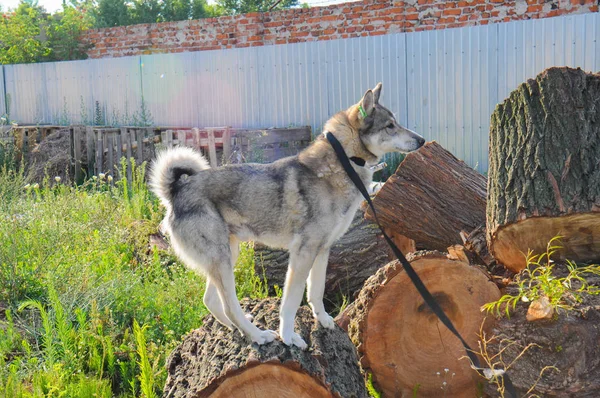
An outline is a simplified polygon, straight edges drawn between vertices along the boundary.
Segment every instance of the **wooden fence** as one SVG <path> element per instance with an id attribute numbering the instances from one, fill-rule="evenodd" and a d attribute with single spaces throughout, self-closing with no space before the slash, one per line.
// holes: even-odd
<path id="1" fill-rule="evenodd" d="M 122 158 L 135 159 L 136 164 L 153 159 L 157 150 L 179 146 L 188 146 L 200 150 L 208 159 L 212 167 L 228 163 L 255 162 L 270 162 L 285 156 L 296 154 L 311 142 L 311 130 L 309 126 L 297 128 L 250 130 L 225 127 L 203 128 L 127 127 L 116 128 L 89 126 L 71 126 L 71 155 L 75 181 L 81 181 L 86 171 L 88 175 L 97 175 L 101 173 L 119 178 L 120 162 Z M 127 161 L 127 180 L 131 180 L 131 164 Z"/>
<path id="2" fill-rule="evenodd" d="M 26 165 L 29 156 L 34 148 L 44 139 L 49 135 L 60 129 L 65 129 L 69 127 L 51 125 L 26 125 L 22 126 L 3 126 L 0 130 L 0 140 L 5 143 L 14 143 L 17 150 L 16 153 L 16 157 L 17 161 L 24 160 Z"/>
<path id="3" fill-rule="evenodd" d="M 258 162 L 262 163 L 269 162 L 297 153 L 308 145 L 312 139 L 310 127 L 271 129 L 241 129 L 225 127 L 203 128 L 137 127 L 110 127 L 77 125 L 65 126 L 43 125 L 41 126 L 0 126 L 0 141 L 15 143 L 17 161 L 22 161 L 27 168 L 34 149 L 48 136 L 59 130 L 69 130 L 70 165 L 75 182 L 82 182 L 85 176 L 97 175 L 103 173 L 117 179 L 121 177 L 121 158 L 127 158 L 126 176 L 131 181 L 132 166 L 131 159 L 138 165 L 152 160 L 158 150 L 179 146 L 186 146 L 196 148 L 204 154 L 213 167 L 228 163 Z"/>

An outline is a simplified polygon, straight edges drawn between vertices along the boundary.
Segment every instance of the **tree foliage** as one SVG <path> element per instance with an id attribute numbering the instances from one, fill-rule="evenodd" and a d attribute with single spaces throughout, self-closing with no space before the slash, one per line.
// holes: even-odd
<path id="1" fill-rule="evenodd" d="M 153 23 L 186 20 L 191 19 L 200 19 L 208 17 L 218 16 L 224 14 L 219 8 L 208 4 L 206 0 L 133 0 L 129 1 L 121 0 L 99 0 L 96 8 L 94 12 L 96 22 L 95 27 L 101 27 L 120 26 L 147 23 Z"/>
<path id="2" fill-rule="evenodd" d="M 71 6 L 63 5 L 63 12 L 58 12 L 48 17 L 47 32 L 49 51 L 48 60 L 56 61 L 59 60 L 70 60 L 83 59 L 87 57 L 86 52 L 90 45 L 83 44 L 81 38 L 84 32 L 92 27 L 94 22 L 93 18 L 87 10 Z"/>
<path id="3" fill-rule="evenodd" d="M 299 0 L 283 0 L 279 3 L 275 0 L 216 0 L 216 3 L 208 4 L 206 0 L 63 0 L 63 10 L 50 14 L 34 0 L 22 0 L 17 9 L 4 10 L 0 5 L 0 64 L 30 63 L 34 62 L 85 59 L 87 47 L 81 39 L 85 31 L 91 28 L 98 28 L 195 19 L 252 12 L 268 12 L 272 6 L 275 10 L 297 6 Z"/>
<path id="4" fill-rule="evenodd" d="M 231 15 L 253 12 L 266 12 L 271 10 L 272 6 L 274 11 L 293 7 L 299 5 L 298 0 L 281 0 L 278 4 L 277 0 L 217 0 L 217 4 L 224 14 Z"/>
<path id="5" fill-rule="evenodd" d="M 47 45 L 40 40 L 40 28 L 43 17 L 42 13 L 43 9 L 36 7 L 22 1 L 15 10 L 2 14 L 0 22 L 0 63 L 4 64 L 11 63 L 24 63 L 37 62 L 47 55 L 49 51 Z"/>

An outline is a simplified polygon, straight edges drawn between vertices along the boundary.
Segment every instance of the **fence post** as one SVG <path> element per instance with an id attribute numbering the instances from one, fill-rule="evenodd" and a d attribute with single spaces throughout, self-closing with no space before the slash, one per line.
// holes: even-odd
<path id="1" fill-rule="evenodd" d="M 216 149 L 214 131 L 213 129 L 207 129 L 208 137 L 208 147 L 209 151 L 210 163 L 213 168 L 217 167 L 217 160 Z"/>
<path id="2" fill-rule="evenodd" d="M 74 179 L 77 184 L 82 181 L 82 168 L 81 139 L 81 128 L 78 126 L 73 126 L 70 128 L 73 139 L 73 148 L 74 170 Z"/>
<path id="3" fill-rule="evenodd" d="M 230 163 L 229 162 L 231 154 L 231 134 L 230 129 L 228 126 L 224 129 L 222 140 L 223 138 L 223 155 L 222 164 Z"/>
<path id="4" fill-rule="evenodd" d="M 127 180 L 130 185 L 132 181 L 132 165 L 131 161 L 132 157 L 132 147 L 133 143 L 130 130 L 126 128 L 122 128 L 122 132 L 125 134 L 124 136 L 126 148 L 127 166 Z"/>
<path id="5" fill-rule="evenodd" d="M 141 129 L 136 129 L 135 132 L 136 132 L 137 150 L 137 155 L 139 164 L 140 166 L 143 162 L 143 145 L 144 131 Z"/>
<path id="6" fill-rule="evenodd" d="M 122 133 L 123 129 L 121 127 L 116 133 L 116 147 L 117 145 L 116 154 L 116 165 L 118 172 L 118 177 L 120 178 L 124 177 L 120 174 L 121 172 L 121 160 L 123 156 L 123 148 Z M 117 175 L 113 176 L 117 178 Z"/>
<path id="7" fill-rule="evenodd" d="M 103 172 L 103 152 L 104 148 L 103 141 L 103 130 L 99 129 L 95 130 L 97 146 L 96 147 L 96 175 L 98 175 Z"/>
<path id="8" fill-rule="evenodd" d="M 109 129 L 106 133 L 107 153 L 107 175 L 113 176 L 114 174 L 114 154 L 113 156 L 114 148 L 114 132 L 110 130 Z"/>
<path id="9" fill-rule="evenodd" d="M 93 126 L 86 126 L 86 150 L 87 162 L 88 178 L 94 174 L 95 166 L 95 144 Z"/>

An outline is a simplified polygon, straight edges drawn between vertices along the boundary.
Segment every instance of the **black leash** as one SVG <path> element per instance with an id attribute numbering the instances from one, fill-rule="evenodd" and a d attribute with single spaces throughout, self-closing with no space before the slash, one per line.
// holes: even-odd
<path id="1" fill-rule="evenodd" d="M 352 166 L 340 142 L 329 132 L 324 132 L 325 136 L 333 148 L 346 173 L 367 202 L 371 209 L 375 220 L 385 239 L 402 265 L 405 271 L 420 294 L 426 303 L 440 320 L 461 342 L 475 370 L 481 375 L 487 379 L 491 379 L 494 375 L 487 376 L 483 370 L 487 370 L 492 374 L 492 370 L 482 368 L 477 356 L 460 334 L 429 291 L 424 284 L 412 266 L 407 260 L 403 254 L 385 232 L 378 219 L 377 214 L 369 194 L 362 181 Z M 503 381 L 503 384 L 510 397 L 517 398 L 517 394 L 513 384 L 507 374 L 496 375 Z"/>

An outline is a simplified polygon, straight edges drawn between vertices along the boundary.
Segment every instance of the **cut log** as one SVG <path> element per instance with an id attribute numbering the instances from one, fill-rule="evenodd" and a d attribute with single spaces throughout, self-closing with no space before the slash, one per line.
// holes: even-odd
<path id="1" fill-rule="evenodd" d="M 373 200 L 380 221 L 385 228 L 416 241 L 417 248 L 444 250 L 451 245 L 462 243 L 460 234 L 461 230 L 471 231 L 485 223 L 486 193 L 486 181 L 485 177 L 455 157 L 435 142 L 429 142 L 417 151 L 409 153 L 392 176 L 388 180 L 377 194 Z M 373 219 L 371 210 L 367 208 L 366 218 Z"/>
<path id="2" fill-rule="evenodd" d="M 526 319 L 530 303 L 519 302 L 509 318 L 503 317 L 497 321 L 488 334 L 487 357 L 495 357 L 495 362 L 499 368 L 513 363 L 509 370 L 509 375 L 520 396 L 596 398 L 600 396 L 600 296 L 587 295 L 577 309 L 567 313 L 561 310 L 550 320 L 538 320 L 531 322 Z M 484 390 L 492 397 L 500 396 L 495 385 L 489 383 Z M 517 288 L 509 287 L 507 291 L 514 294 Z M 496 356 L 501 349 L 505 349 L 501 356 Z M 597 277 L 595 282 L 588 280 L 589 283 L 599 284 Z"/>
<path id="3" fill-rule="evenodd" d="M 331 330 L 317 326 L 309 307 L 300 307 L 296 320 L 296 330 L 310 346 L 306 352 L 296 347 L 289 347 L 277 340 L 262 346 L 251 344 L 237 331 L 233 332 L 216 322 L 212 316 L 205 318 L 202 328 L 192 331 L 173 352 L 167 362 L 168 377 L 164 390 L 164 397 L 185 397 L 238 398 L 255 397 L 314 398 L 349 397 L 364 398 L 368 396 L 360 371 L 356 351 L 346 333 L 338 328 Z M 254 316 L 254 323 L 261 328 L 276 330 L 278 326 L 279 300 L 271 298 L 260 301 L 242 300 L 242 308 Z"/>
<path id="4" fill-rule="evenodd" d="M 348 232 L 333 245 L 330 253 L 327 271 L 324 301 L 328 310 L 341 304 L 343 295 L 351 300 L 362 287 L 365 280 L 375 273 L 377 269 L 389 262 L 394 257 L 375 223 L 363 219 L 363 212 L 358 210 Z M 279 249 L 272 249 L 256 243 L 255 248 L 255 270 L 257 275 L 266 279 L 272 292 L 274 284 L 283 287 L 288 266 L 289 256 L 287 251 Z M 404 249 L 410 248 L 412 241 L 405 240 L 401 243 Z M 401 238 L 396 237 L 400 243 Z"/>
<path id="5" fill-rule="evenodd" d="M 600 150 L 600 75 L 586 73 L 579 69 L 563 68 L 550 68 L 519 86 L 503 103 L 497 106 L 491 117 L 487 217 L 487 238 L 491 253 L 501 263 L 516 273 L 526 266 L 525 255 L 530 249 L 538 253 L 545 252 L 547 243 L 555 236 L 561 235 L 563 249 L 556 257 L 586 262 L 600 260 Z"/>
<path id="6" fill-rule="evenodd" d="M 419 397 L 438 397 L 442 395 L 440 388 L 444 386 L 445 396 L 460 397 L 475 397 L 477 382 L 480 378 L 471 368 L 468 359 L 458 360 L 467 356 L 460 342 L 438 319 L 421 297 L 398 262 L 392 262 L 381 269 L 367 281 L 347 315 L 350 319 L 348 331 L 352 340 L 358 348 L 361 366 L 365 372 L 372 374 L 374 384 L 386 397 L 411 396 L 416 387 Z M 438 252 L 417 252 L 407 257 L 424 283 L 461 334 L 472 347 L 477 347 L 479 329 L 488 330 L 490 323 L 486 322 L 480 308 L 483 304 L 497 300 L 500 296 L 499 290 L 480 269 L 447 258 L 446 254 Z M 337 320 L 343 322 L 343 318 Z"/>

